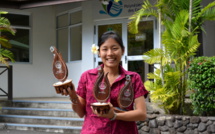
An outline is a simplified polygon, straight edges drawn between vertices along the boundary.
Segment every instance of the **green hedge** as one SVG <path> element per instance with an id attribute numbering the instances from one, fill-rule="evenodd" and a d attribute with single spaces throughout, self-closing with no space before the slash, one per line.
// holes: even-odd
<path id="1" fill-rule="evenodd" d="M 192 90 L 192 93 L 190 97 L 192 101 L 193 113 L 197 115 L 214 116 L 215 114 L 215 68 L 215 57 L 209 57 L 204 56 L 200 57 L 197 57 L 192 60 L 189 64 L 188 73 L 188 81 L 190 90 Z"/>

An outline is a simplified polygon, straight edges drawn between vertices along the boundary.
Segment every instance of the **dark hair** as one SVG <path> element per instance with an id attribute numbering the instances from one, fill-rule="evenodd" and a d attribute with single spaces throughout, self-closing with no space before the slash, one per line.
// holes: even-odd
<path id="1" fill-rule="evenodd" d="M 123 51 L 124 49 L 124 47 L 123 42 L 121 36 L 117 33 L 113 31 L 108 31 L 104 33 L 103 33 L 101 37 L 99 39 L 98 44 L 99 50 L 101 46 L 107 39 L 111 38 L 115 40 L 120 46 L 122 49 Z"/>

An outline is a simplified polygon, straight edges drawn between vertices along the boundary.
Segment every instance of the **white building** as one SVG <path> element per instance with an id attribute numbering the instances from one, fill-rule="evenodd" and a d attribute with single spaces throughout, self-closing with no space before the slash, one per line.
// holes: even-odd
<path id="1" fill-rule="evenodd" d="M 122 64 L 125 69 L 140 73 L 144 81 L 146 73 L 151 68 L 147 65 L 145 65 L 142 59 L 142 54 L 150 49 L 158 47 L 158 33 L 157 29 L 158 25 L 156 18 L 151 18 L 145 19 L 140 23 L 141 29 L 140 28 L 141 33 L 137 35 L 130 34 L 128 31 L 128 19 L 136 11 L 141 8 L 142 0 L 123 0 L 110 6 L 104 5 L 100 0 L 88 0 L 82 1 L 61 4 L 57 4 L 44 6 L 32 7 L 29 5 L 25 5 L 22 9 L 18 9 L 1 7 L 1 10 L 10 12 L 8 17 L 14 27 L 17 31 L 15 38 L 11 40 L 13 45 L 16 62 L 11 64 L 13 67 L 13 98 L 28 97 L 60 97 L 62 96 L 56 93 L 54 88 L 52 85 L 57 81 L 52 72 L 52 64 L 53 56 L 49 49 L 52 46 L 56 46 L 62 54 L 64 59 L 67 63 L 69 74 L 68 79 L 73 79 L 73 83 L 77 86 L 81 73 L 89 69 L 96 67 L 99 63 L 100 59 L 92 54 L 91 49 L 92 44 L 97 44 L 97 40 L 99 35 L 108 30 L 114 30 L 119 32 L 122 36 L 125 47 L 125 53 L 122 58 Z M 207 33 L 203 35 L 203 46 L 202 51 L 205 56 L 215 56 L 215 22 L 206 22 L 204 27 Z M 0 76 L 0 88 L 7 89 L 5 75 Z M 204 0 L 205 3 L 213 2 L 210 0 Z"/>

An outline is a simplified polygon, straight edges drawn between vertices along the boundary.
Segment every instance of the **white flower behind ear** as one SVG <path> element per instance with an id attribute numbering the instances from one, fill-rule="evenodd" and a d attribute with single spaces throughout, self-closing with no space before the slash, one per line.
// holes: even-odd
<path id="1" fill-rule="evenodd" d="M 91 52 L 94 54 L 98 54 L 98 51 L 99 47 L 94 44 L 93 44 L 91 48 Z"/>
<path id="2" fill-rule="evenodd" d="M 109 3 L 109 1 L 104 0 L 100 1 L 103 3 L 101 4 L 108 5 Z"/>

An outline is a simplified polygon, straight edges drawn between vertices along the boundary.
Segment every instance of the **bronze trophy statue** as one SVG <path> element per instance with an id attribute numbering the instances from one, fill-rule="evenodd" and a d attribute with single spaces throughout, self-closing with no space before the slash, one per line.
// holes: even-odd
<path id="1" fill-rule="evenodd" d="M 108 103 L 106 103 L 106 100 L 109 98 L 110 94 L 110 85 L 107 77 L 108 73 L 104 74 L 104 73 L 100 66 L 98 68 L 98 75 L 99 75 L 95 83 L 93 90 L 93 94 L 95 98 L 98 102 L 92 103 L 91 106 L 95 109 L 100 113 L 100 112 L 104 113 L 104 114 L 108 112 L 110 108 Z"/>
<path id="2" fill-rule="evenodd" d="M 93 93 L 95 98 L 98 102 L 93 103 L 91 104 L 95 110 L 96 109 L 99 112 L 106 113 L 108 112 L 110 108 L 108 103 L 106 103 L 106 101 L 110 96 L 110 91 L 111 91 L 109 82 L 107 77 L 108 73 L 104 74 L 104 73 L 100 66 L 98 68 L 99 75 L 96 81 L 94 86 Z M 118 113 L 127 111 L 127 109 L 133 102 L 134 97 L 134 93 L 131 80 L 131 76 L 127 74 L 125 84 L 122 89 L 121 89 L 118 97 L 117 102 L 119 106 L 120 107 L 114 107 L 114 111 Z"/>
<path id="3" fill-rule="evenodd" d="M 54 55 L 53 64 L 53 73 L 55 77 L 60 81 L 53 84 L 53 85 L 55 88 L 57 94 L 63 93 L 62 92 L 63 89 L 67 89 L 69 87 L 73 88 L 72 87 L 72 82 L 71 78 L 70 80 L 67 79 L 68 75 L 68 71 L 67 66 L 63 59 L 61 54 L 60 53 L 59 54 L 57 50 L 53 45 L 52 47 L 51 45 L 50 50 L 53 54 Z"/>
<path id="4" fill-rule="evenodd" d="M 123 88 L 120 91 L 120 93 L 117 99 L 118 104 L 120 108 L 121 109 L 115 109 L 116 112 L 122 112 L 127 111 L 126 108 L 130 106 L 132 104 L 134 97 L 134 93 L 131 80 L 131 76 L 129 75 L 127 75 L 126 78 L 125 84 Z"/>

